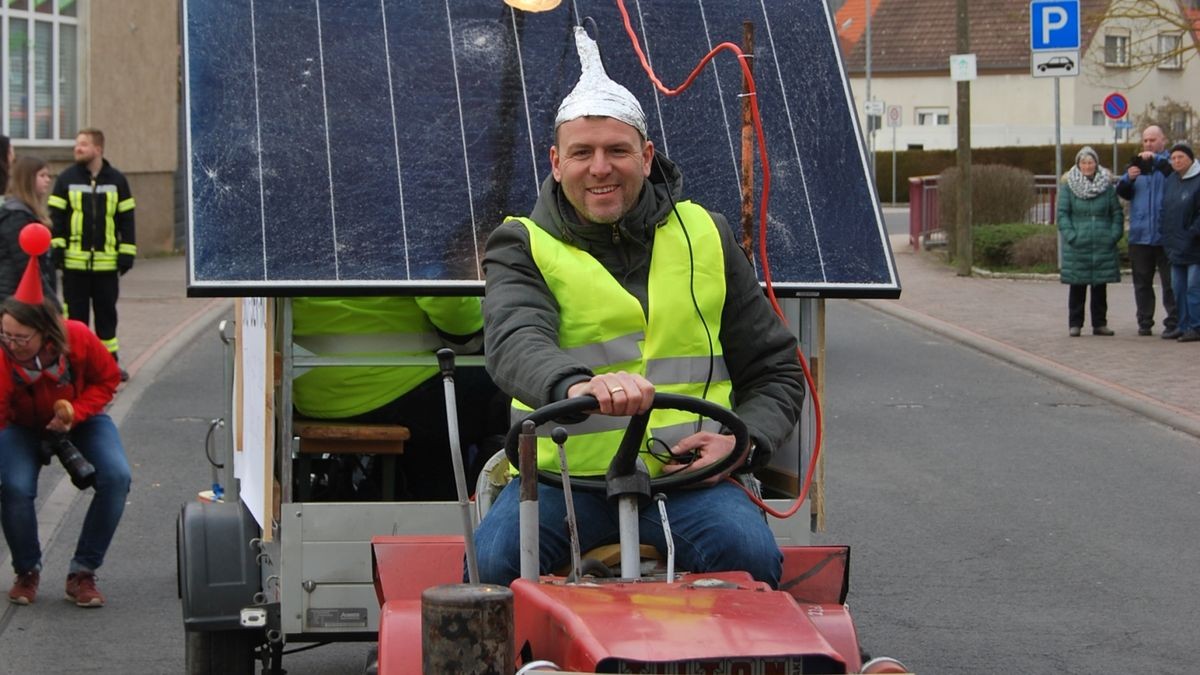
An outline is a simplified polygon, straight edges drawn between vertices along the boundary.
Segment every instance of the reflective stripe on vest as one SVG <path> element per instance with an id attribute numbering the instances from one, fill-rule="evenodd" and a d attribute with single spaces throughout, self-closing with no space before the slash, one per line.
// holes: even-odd
<path id="1" fill-rule="evenodd" d="M 80 183 L 68 185 L 68 200 L 63 200 L 59 197 L 50 197 L 49 206 L 70 209 L 69 239 L 52 241 L 52 245 L 64 249 L 63 268 L 71 270 L 105 272 L 117 270 L 118 253 L 136 255 L 136 244 L 118 244 L 115 217 L 118 212 L 123 213 L 135 209 L 135 203 L 132 197 L 119 201 L 118 187 L 114 184 L 89 184 Z M 103 199 L 103 221 L 104 227 L 102 248 L 83 250 L 83 205 L 84 195 L 97 195 Z M 92 213 L 93 218 L 101 218 L 100 214 Z M 93 247 L 100 243 L 93 241 Z"/>
<path id="2" fill-rule="evenodd" d="M 707 210 L 688 201 L 676 205 L 682 222 L 673 214 L 655 232 L 647 289 L 649 318 L 639 302 L 591 255 L 553 237 L 530 220 L 518 217 L 529 233 L 531 254 L 559 306 L 559 347 L 597 373 L 624 371 L 641 374 L 651 381 L 658 392 L 687 394 L 730 407 L 732 387 L 718 340 L 725 297 L 725 264 L 720 234 Z M 578 424 L 547 423 L 538 429 L 538 465 L 542 470 L 558 471 L 557 448 L 548 437 L 553 427 L 562 426 L 569 432 L 568 449 L 569 470 L 575 475 L 597 475 L 605 473 L 629 419 L 595 415 Z M 702 426 L 694 413 L 658 409 L 651 414 L 648 436 L 671 446 L 699 430 L 719 431 L 720 425 L 707 419 Z M 531 408 L 514 399 L 512 412 L 514 421 L 523 417 Z M 652 476 L 661 472 L 662 465 L 649 457 L 645 461 Z M 697 304 L 704 317 L 703 324 L 697 313 Z"/>
<path id="3" fill-rule="evenodd" d="M 293 339 L 296 345 L 320 356 L 395 356 L 430 355 L 443 344 L 430 317 L 437 313 L 440 325 L 460 326 L 475 330 L 483 323 L 479 298 L 358 297 L 354 298 L 323 297 L 319 298 L 296 298 L 293 302 Z M 406 394 L 438 373 L 437 365 L 407 366 L 315 366 L 293 381 L 293 403 L 306 416 L 322 418 L 344 418 L 372 411 Z"/>
<path id="4" fill-rule="evenodd" d="M 351 355 L 396 353 L 400 352 L 421 353 L 435 352 L 443 346 L 443 342 L 435 332 L 419 333 L 394 333 L 355 334 L 320 334 L 294 337 L 295 344 L 312 353 L 324 356 L 344 356 Z"/>

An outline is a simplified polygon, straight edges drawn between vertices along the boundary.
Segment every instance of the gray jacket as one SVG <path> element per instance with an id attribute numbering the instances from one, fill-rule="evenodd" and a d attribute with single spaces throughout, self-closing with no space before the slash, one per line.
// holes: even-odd
<path id="1" fill-rule="evenodd" d="M 518 221 L 509 221 L 501 225 L 488 239 L 484 261 L 486 284 L 484 307 L 487 370 L 501 389 L 534 408 L 565 398 L 571 384 L 589 379 L 594 373 L 558 348 L 558 307 L 531 255 L 527 230 Z M 734 410 L 746 423 L 757 448 L 753 463 L 760 467 L 797 424 L 804 395 L 803 374 L 796 355 L 796 340 L 771 310 L 751 266 L 723 216 L 710 212 L 721 234 L 725 262 L 726 296 L 718 339 L 732 380 Z M 544 183 L 530 218 L 550 234 L 591 254 L 646 308 L 650 255 L 656 227 L 664 224 L 675 203 L 681 199 L 682 175 L 672 162 L 658 155 L 637 203 L 621 221 L 613 225 L 582 224 L 552 175 Z"/>

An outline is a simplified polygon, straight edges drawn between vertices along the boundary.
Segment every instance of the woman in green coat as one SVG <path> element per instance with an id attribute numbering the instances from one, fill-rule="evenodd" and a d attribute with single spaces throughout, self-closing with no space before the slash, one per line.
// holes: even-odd
<path id="1" fill-rule="evenodd" d="M 1084 307 L 1089 285 L 1092 292 L 1090 307 L 1092 335 L 1111 336 L 1115 333 L 1107 327 L 1107 303 L 1106 284 L 1120 282 L 1119 256 L 1117 245 L 1123 234 L 1123 211 L 1116 196 L 1110 172 L 1099 165 L 1097 153 L 1090 147 L 1083 147 L 1076 156 L 1075 165 L 1063 178 L 1057 197 L 1057 220 L 1063 243 L 1061 281 L 1069 286 L 1069 335 L 1075 337 L 1080 336 L 1084 320 Z"/>

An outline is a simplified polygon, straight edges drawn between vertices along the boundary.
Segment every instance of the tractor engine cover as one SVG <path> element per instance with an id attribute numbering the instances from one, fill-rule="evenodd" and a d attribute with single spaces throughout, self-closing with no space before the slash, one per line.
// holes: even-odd
<path id="1" fill-rule="evenodd" d="M 837 623 L 839 613 L 846 624 L 852 621 L 842 604 L 801 606 L 789 593 L 777 591 L 741 572 L 694 574 L 670 584 L 656 581 L 599 580 L 594 583 L 567 584 L 546 577 L 538 584 L 519 579 L 513 583 L 516 648 L 524 661 L 547 659 L 567 671 L 651 673 L 728 672 L 727 668 L 712 671 L 713 666 L 738 664 L 737 672 L 792 673 L 846 672 L 847 662 L 857 665 L 858 658 L 842 656 L 809 616 L 815 609 L 823 624 Z"/>

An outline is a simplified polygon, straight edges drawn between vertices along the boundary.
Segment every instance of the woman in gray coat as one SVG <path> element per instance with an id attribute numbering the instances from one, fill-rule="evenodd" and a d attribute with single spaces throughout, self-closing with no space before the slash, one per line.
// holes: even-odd
<path id="1" fill-rule="evenodd" d="M 1069 335 L 1075 337 L 1080 336 L 1084 320 L 1084 308 L 1088 287 L 1091 287 L 1091 322 L 1093 335 L 1111 336 L 1115 333 L 1107 327 L 1107 303 L 1106 284 L 1120 282 L 1119 256 L 1117 245 L 1123 234 L 1123 211 L 1116 196 L 1110 172 L 1099 165 L 1097 153 L 1090 147 L 1083 147 L 1076 156 L 1075 165 L 1061 181 L 1057 201 L 1057 220 L 1063 243 L 1061 281 L 1069 286 Z"/>

